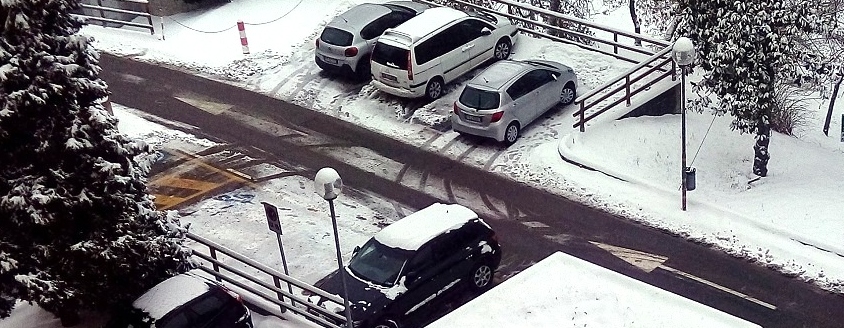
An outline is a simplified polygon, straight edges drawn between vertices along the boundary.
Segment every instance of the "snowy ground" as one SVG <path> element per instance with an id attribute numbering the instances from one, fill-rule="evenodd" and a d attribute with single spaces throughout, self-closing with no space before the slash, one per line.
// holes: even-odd
<path id="1" fill-rule="evenodd" d="M 820 132 L 827 99 L 810 101 L 811 115 L 796 137 L 775 134 L 772 139 L 768 178 L 749 184 L 753 137 L 728 130 L 730 118 L 688 113 L 689 160 L 697 170 L 697 190 L 689 192 L 688 212 L 679 211 L 679 115 L 619 120 L 590 126 L 585 134 L 571 129 L 573 107 L 565 108 L 534 124 L 514 146 L 504 149 L 486 144 L 471 150 L 463 161 L 489 170 L 683 236 L 800 277 L 830 291 L 844 293 L 844 223 L 841 219 L 844 181 L 844 143 L 840 141 L 842 105 L 836 106 L 829 138 Z M 331 79 L 320 74 L 312 60 L 313 43 L 323 23 L 361 0 L 236 0 L 215 9 L 165 17 L 166 37 L 137 32 L 89 26 L 82 31 L 96 38 L 96 46 L 103 51 L 166 64 L 219 79 L 320 111 L 420 146 L 431 140 L 428 148 L 456 158 L 472 147 L 465 141 L 452 142 L 458 135 L 444 128 L 456 91 L 431 104 L 417 104 L 382 95 L 369 85 Z M 327 206 L 310 189 L 309 177 L 291 177 L 201 202 L 184 211 L 193 231 L 226 244 L 269 265 L 280 266 L 274 239 L 267 232 L 259 201 L 268 201 L 284 208 L 285 246 L 290 255 L 290 274 L 310 282 L 331 269 L 332 237 L 326 226 Z M 632 65 L 578 48 L 524 37 L 515 48 L 514 58 L 544 58 L 562 61 L 574 67 L 580 78 L 579 90 L 584 93 Z M 343 246 L 349 250 L 386 224 L 399 218 L 396 207 L 364 192 L 349 191 L 338 209 Z M 173 131 L 152 128 L 129 115 L 121 114 L 121 130 L 130 131 L 133 124 L 139 131 L 127 132 L 158 144 L 205 144 Z M 281 19 L 265 25 L 246 25 L 252 55 L 242 55 L 236 28 L 219 33 L 203 33 L 229 28 L 240 18 L 248 24 L 267 22 L 284 15 Z M 629 18 L 623 9 L 594 17 L 594 21 L 630 30 Z M 624 181 L 564 163 L 558 153 L 618 177 Z M 0 327 L 19 327 L 3 320 Z M 407 105 L 420 108 L 407 112 Z M 131 114 L 130 108 L 117 111 Z"/>
<path id="2" fill-rule="evenodd" d="M 415 145 L 425 146 L 454 158 L 464 156 L 464 161 L 533 185 L 684 236 L 811 281 L 828 290 L 844 293 L 844 248 L 840 236 L 844 235 L 844 221 L 838 219 L 844 210 L 841 191 L 844 186 L 844 144 L 839 140 L 842 106 L 836 106 L 829 138 L 820 132 L 827 99 L 809 100 L 811 115 L 798 132 L 798 138 L 776 134 L 772 137 L 769 176 L 750 185 L 753 137 L 728 130 L 730 118 L 691 113 L 687 117 L 689 162 L 697 169 L 697 190 L 689 192 L 688 212 L 679 211 L 679 115 L 628 119 L 593 125 L 583 134 L 571 129 L 573 106 L 557 111 L 525 130 L 522 138 L 507 150 L 493 145 L 476 146 L 464 140 L 452 142 L 458 135 L 446 128 L 455 91 L 428 105 L 405 101 L 379 93 L 369 84 L 357 84 L 324 76 L 312 62 L 314 41 L 324 23 L 361 0 L 292 1 L 238 0 L 212 10 L 165 17 L 166 37 L 91 26 L 83 31 L 97 39 L 97 48 L 143 60 L 167 63 L 277 97 L 355 123 Z M 579 92 L 583 93 L 629 68 L 631 64 L 571 46 L 525 37 L 515 47 L 514 58 L 541 58 L 559 60 L 574 67 L 579 77 Z M 244 20 L 252 55 L 242 55 L 236 28 L 214 34 L 195 32 L 173 22 L 208 31 L 222 30 L 238 19 Z M 625 8 L 594 17 L 594 21 L 630 31 L 631 27 Z M 558 151 L 626 181 L 622 181 L 561 162 Z M 248 25 L 271 20 L 286 14 L 282 19 L 266 25 Z M 458 83 L 450 85 L 451 91 L 460 87 Z M 407 106 L 420 108 L 408 113 Z"/>

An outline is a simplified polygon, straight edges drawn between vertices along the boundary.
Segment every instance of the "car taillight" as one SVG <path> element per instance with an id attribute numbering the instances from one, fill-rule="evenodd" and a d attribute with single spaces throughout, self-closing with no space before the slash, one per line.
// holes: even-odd
<path id="1" fill-rule="evenodd" d="M 407 56 L 407 74 L 408 80 L 413 80 L 413 75 L 411 57 L 411 53 L 408 49 Z"/>
<path id="2" fill-rule="evenodd" d="M 318 37 L 315 42 L 316 49 L 317 48 L 319 48 L 320 41 Z"/>
<path id="3" fill-rule="evenodd" d="M 348 47 L 350 48 L 346 48 L 344 53 L 346 57 L 353 57 L 357 55 L 358 53 L 358 48 L 354 47 Z"/>
<path id="4" fill-rule="evenodd" d="M 453 104 L 453 111 L 455 115 L 459 115 L 459 109 L 457 105 L 456 100 Z"/>
<path id="5" fill-rule="evenodd" d="M 497 122 L 502 118 L 504 113 L 503 111 L 498 111 L 500 112 L 497 112 L 492 115 L 491 122 Z"/>
<path id="6" fill-rule="evenodd" d="M 235 292 L 224 286 L 221 286 L 227 293 L 238 301 L 238 302 L 243 303 L 243 299 L 242 296 Z"/>

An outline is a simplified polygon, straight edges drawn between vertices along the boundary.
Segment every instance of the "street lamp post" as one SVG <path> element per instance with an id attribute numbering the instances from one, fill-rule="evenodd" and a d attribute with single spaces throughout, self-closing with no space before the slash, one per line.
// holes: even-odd
<path id="1" fill-rule="evenodd" d="M 343 299 L 344 303 L 347 328 L 352 328 L 352 323 L 351 310 L 349 302 L 349 297 L 346 279 L 346 275 L 342 272 L 344 269 L 340 247 L 338 231 L 333 200 L 342 192 L 342 181 L 338 173 L 332 168 L 326 167 L 318 171 L 314 180 L 315 192 L 328 201 L 334 234 L 338 266 L 344 292 Z"/>
<path id="2" fill-rule="evenodd" d="M 681 159 L 681 190 L 682 204 L 681 208 L 684 212 L 686 209 L 687 178 L 686 155 L 686 95 L 685 90 L 686 68 L 693 63 L 695 56 L 695 49 L 691 40 L 686 37 L 680 37 L 674 43 L 672 49 L 672 57 L 681 70 Z"/>

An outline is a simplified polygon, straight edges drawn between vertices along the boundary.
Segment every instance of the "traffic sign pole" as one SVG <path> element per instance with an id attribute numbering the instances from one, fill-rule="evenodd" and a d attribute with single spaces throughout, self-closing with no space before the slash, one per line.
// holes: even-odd
<path id="1" fill-rule="evenodd" d="M 276 235 L 284 271 L 285 275 L 289 276 L 288 266 L 286 260 L 282 239 L 282 231 L 277 208 L 273 205 L 265 202 L 262 202 L 266 213 L 269 230 L 274 231 Z M 289 293 L 292 295 L 293 293 L 291 284 L 288 281 L 287 285 Z M 278 279 L 274 278 L 275 286 L 281 288 L 280 283 Z M 283 294 L 278 293 L 279 300 L 283 302 Z M 286 311 L 285 307 L 281 307 L 282 312 Z M 291 301 L 294 305 L 295 303 L 291 297 Z"/>

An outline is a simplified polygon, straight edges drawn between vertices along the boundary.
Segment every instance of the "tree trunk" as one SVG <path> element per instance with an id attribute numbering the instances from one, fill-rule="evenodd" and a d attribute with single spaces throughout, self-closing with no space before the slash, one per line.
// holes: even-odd
<path id="1" fill-rule="evenodd" d="M 771 132 L 768 115 L 763 115 L 757 123 L 757 130 L 756 141 L 754 148 L 755 156 L 753 166 L 753 173 L 758 176 L 763 177 L 767 176 L 767 165 L 770 158 L 769 147 Z"/>
<path id="2" fill-rule="evenodd" d="M 834 87 L 830 100 L 828 107 L 828 112 L 826 116 L 823 128 L 823 131 L 826 136 L 830 135 L 828 133 L 830 125 L 833 112 L 834 105 L 840 85 L 844 79 L 844 72 L 839 72 L 839 78 Z M 844 122 L 841 123 L 844 124 Z"/>
<path id="3" fill-rule="evenodd" d="M 640 21 L 637 14 L 636 15 L 635 4 L 635 0 L 629 0 L 629 9 L 634 27 L 634 31 L 637 35 L 641 33 Z M 641 40 L 639 39 L 635 39 L 635 45 L 637 46 L 641 46 L 642 44 Z"/>

